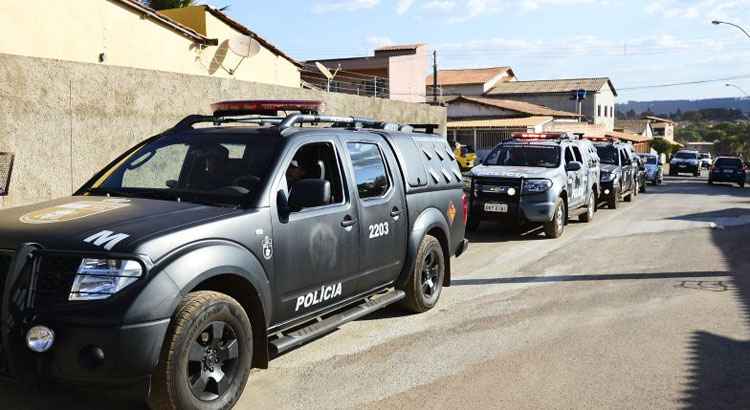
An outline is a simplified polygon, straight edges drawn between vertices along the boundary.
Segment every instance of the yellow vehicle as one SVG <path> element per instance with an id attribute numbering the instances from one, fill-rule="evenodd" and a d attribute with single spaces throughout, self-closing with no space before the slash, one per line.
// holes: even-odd
<path id="1" fill-rule="evenodd" d="M 477 156 L 474 150 L 470 146 L 461 144 L 456 141 L 454 150 L 454 154 L 461 169 L 466 170 L 470 169 L 474 167 L 476 162 Z"/>

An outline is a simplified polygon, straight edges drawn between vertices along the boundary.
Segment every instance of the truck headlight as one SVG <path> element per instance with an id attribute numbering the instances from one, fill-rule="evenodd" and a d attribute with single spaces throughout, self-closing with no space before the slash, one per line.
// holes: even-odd
<path id="1" fill-rule="evenodd" d="M 616 178 L 616 174 L 607 172 L 601 174 L 600 179 L 603 182 L 612 182 Z"/>
<path id="2" fill-rule="evenodd" d="M 545 179 L 530 179 L 524 181 L 522 193 L 541 193 L 545 192 L 551 188 L 553 184 L 551 180 Z"/>
<path id="3" fill-rule="evenodd" d="M 140 278 L 143 272 L 141 265 L 137 262 L 132 260 L 108 259 L 84 258 L 79 268 L 69 295 L 69 301 L 80 301 L 99 300 L 106 299 L 130 285 Z"/>

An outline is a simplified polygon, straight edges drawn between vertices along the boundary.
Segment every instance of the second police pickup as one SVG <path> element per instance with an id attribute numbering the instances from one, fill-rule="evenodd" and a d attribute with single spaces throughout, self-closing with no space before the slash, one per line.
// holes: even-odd
<path id="1" fill-rule="evenodd" d="M 465 188 L 469 194 L 469 210 L 468 229 L 475 230 L 482 221 L 500 221 L 515 225 L 523 225 L 529 222 L 543 224 L 547 238 L 561 237 L 571 215 L 578 215 L 581 221 L 587 222 L 593 219 L 600 190 L 599 159 L 591 142 L 566 133 L 517 133 L 509 140 L 500 143 L 491 151 L 480 165 L 472 169 L 465 179 Z"/>

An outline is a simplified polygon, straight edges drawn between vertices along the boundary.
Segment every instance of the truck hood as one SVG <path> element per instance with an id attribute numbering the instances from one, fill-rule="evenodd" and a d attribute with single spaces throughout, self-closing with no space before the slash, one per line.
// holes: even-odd
<path id="1" fill-rule="evenodd" d="M 491 166 L 481 165 L 472 169 L 471 175 L 477 177 L 492 177 L 515 178 L 544 178 L 554 174 L 556 170 L 552 168 L 532 167 L 510 166 Z"/>
<path id="2" fill-rule="evenodd" d="M 74 196 L 23 207 L 13 208 L 0 211 L 0 249 L 16 249 L 21 243 L 36 243 L 47 249 L 97 251 L 133 252 L 140 242 L 157 234 L 180 229 L 238 213 L 237 209 L 211 206 L 172 201 L 134 198 L 114 198 Z"/>
<path id="3" fill-rule="evenodd" d="M 600 167 L 601 167 L 601 171 L 609 173 L 616 173 L 619 168 L 619 166 L 618 165 L 610 164 L 606 164 L 602 163 Z"/>

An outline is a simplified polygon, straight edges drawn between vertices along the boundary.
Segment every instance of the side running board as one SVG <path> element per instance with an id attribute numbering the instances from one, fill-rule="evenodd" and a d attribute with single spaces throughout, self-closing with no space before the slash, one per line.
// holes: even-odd
<path id="1" fill-rule="evenodd" d="M 404 291 L 398 290 L 392 290 L 383 294 L 377 294 L 366 299 L 362 303 L 305 327 L 285 334 L 278 338 L 270 341 L 270 344 L 273 354 L 277 355 L 281 354 L 328 333 L 334 330 L 341 325 L 351 321 L 353 321 L 401 300 L 405 297 Z"/>

